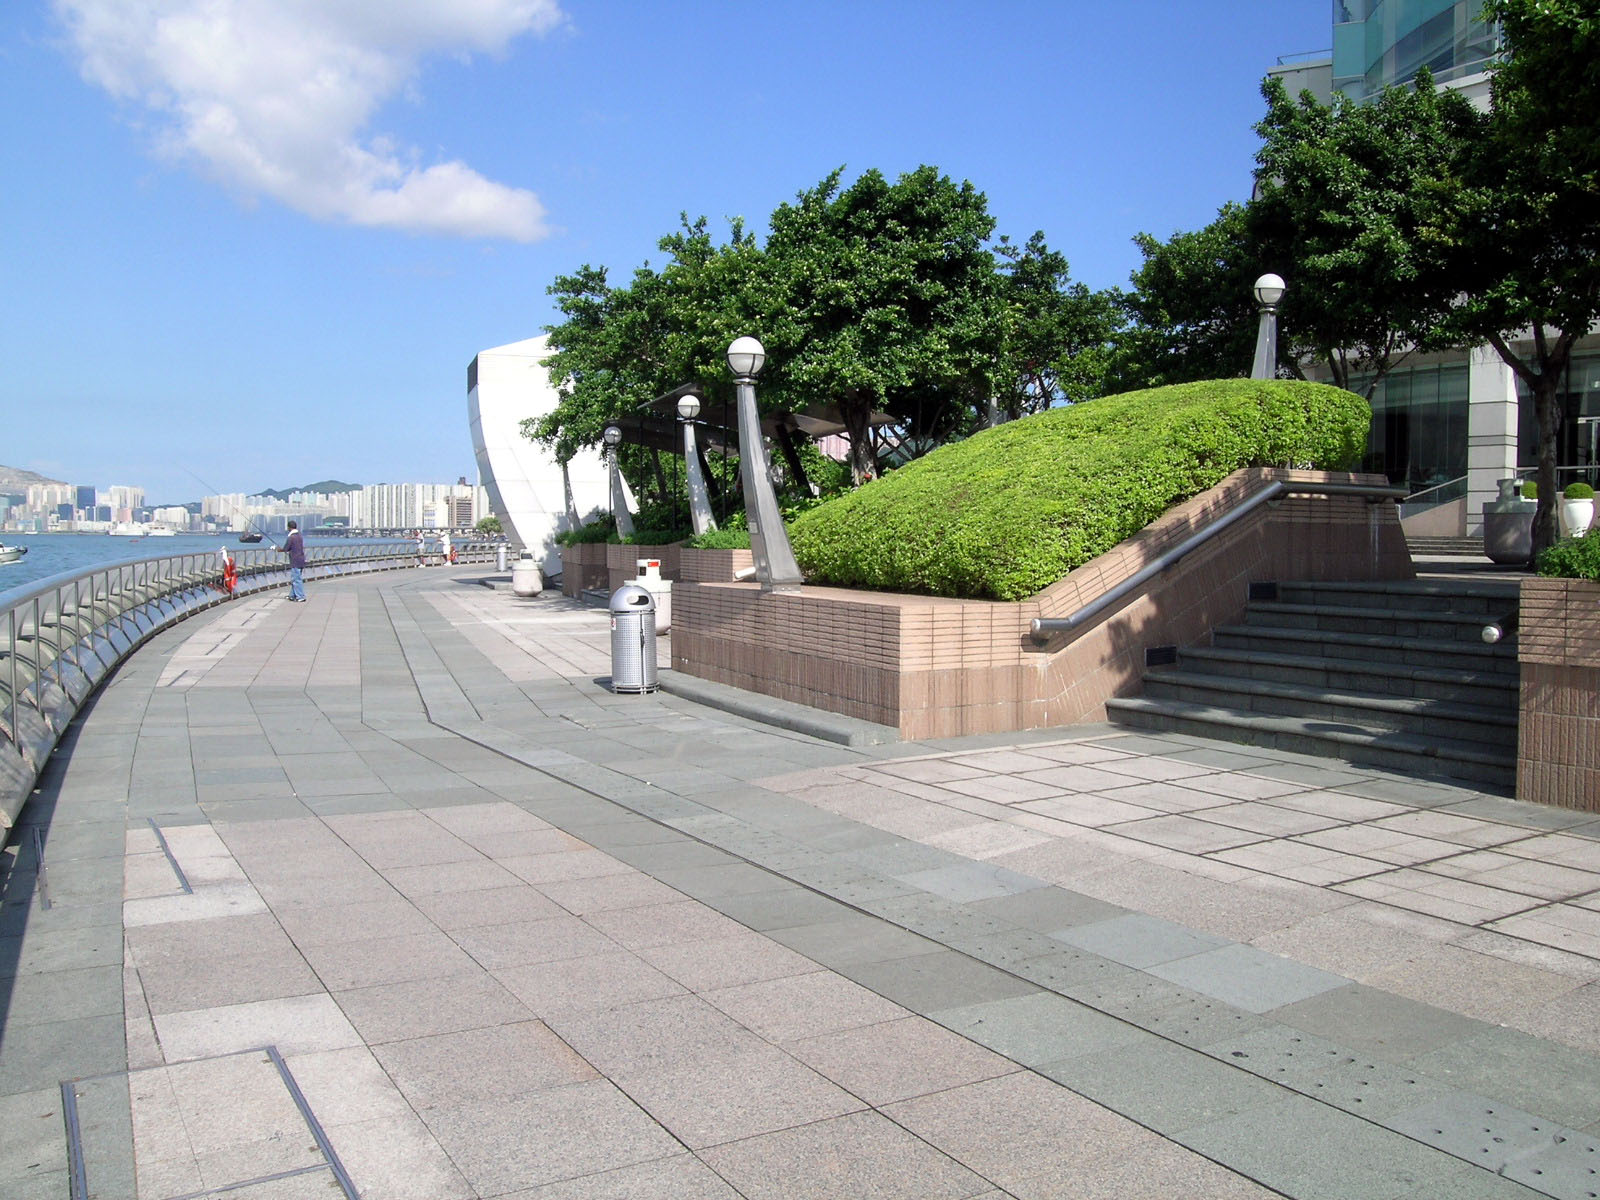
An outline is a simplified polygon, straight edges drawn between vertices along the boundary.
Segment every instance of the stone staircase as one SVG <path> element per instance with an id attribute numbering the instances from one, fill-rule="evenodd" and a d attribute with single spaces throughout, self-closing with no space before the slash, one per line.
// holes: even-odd
<path id="1" fill-rule="evenodd" d="M 1406 541 L 1409 549 L 1413 555 L 1437 556 L 1486 557 L 1484 539 L 1480 536 L 1436 536 L 1407 534 Z"/>
<path id="2" fill-rule="evenodd" d="M 1127 727 L 1171 731 L 1343 759 L 1421 775 L 1447 776 L 1508 791 L 1514 784 L 1518 710 L 1515 582 L 1426 579 L 1406 582 L 1254 584 L 1243 623 L 1213 630 L 1211 643 L 1149 658 L 1172 657 L 1175 662 L 1146 669 L 1143 695 L 1107 701 L 1108 718 Z M 1487 644 L 1482 631 L 1491 623 L 1504 629 L 1499 642 Z"/>

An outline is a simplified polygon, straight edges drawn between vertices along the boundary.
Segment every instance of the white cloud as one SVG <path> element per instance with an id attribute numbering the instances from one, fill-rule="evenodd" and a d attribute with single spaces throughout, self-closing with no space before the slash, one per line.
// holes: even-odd
<path id="1" fill-rule="evenodd" d="M 488 180 L 459 160 L 423 165 L 417 152 L 364 132 L 379 104 L 413 83 L 420 61 L 429 54 L 501 53 L 523 33 L 546 34 L 565 20 L 556 0 L 55 0 L 56 10 L 71 33 L 85 77 L 118 98 L 152 113 L 160 149 L 246 195 L 265 194 L 315 218 L 418 232 L 532 241 L 546 234 L 545 210 L 533 192 Z"/>

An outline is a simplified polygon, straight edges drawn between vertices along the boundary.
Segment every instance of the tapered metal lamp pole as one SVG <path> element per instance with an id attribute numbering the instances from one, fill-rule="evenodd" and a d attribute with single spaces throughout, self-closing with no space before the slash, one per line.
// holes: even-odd
<path id="1" fill-rule="evenodd" d="M 736 382 L 741 475 L 755 571 L 764 591 L 798 591 L 802 580 L 781 516 L 770 476 L 770 465 L 762 436 L 753 381 L 765 364 L 766 354 L 759 340 L 746 335 L 735 340 L 728 349 L 727 362 Z"/>
<path id="2" fill-rule="evenodd" d="M 1254 284 L 1253 293 L 1259 305 L 1260 321 L 1251 378 L 1264 380 L 1275 378 L 1277 368 L 1277 307 L 1286 289 L 1285 281 L 1278 275 L 1270 273 L 1262 276 Z"/>
<path id="3" fill-rule="evenodd" d="M 618 458 L 618 452 L 623 435 L 620 426 L 608 424 L 603 433 L 603 440 L 607 448 L 611 509 L 615 518 L 618 535 L 629 540 L 634 536 L 635 529 L 627 504 Z"/>
<path id="4" fill-rule="evenodd" d="M 711 509 L 708 490 L 699 462 L 694 423 L 701 406 L 700 398 L 691 392 L 678 399 L 676 409 L 683 422 L 683 448 L 690 513 L 693 533 L 697 536 L 717 528 Z"/>

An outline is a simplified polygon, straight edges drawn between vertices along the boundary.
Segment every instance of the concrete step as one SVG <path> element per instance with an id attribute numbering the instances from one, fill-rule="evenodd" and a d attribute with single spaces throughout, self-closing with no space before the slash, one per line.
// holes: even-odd
<path id="1" fill-rule="evenodd" d="M 1514 758 L 1517 735 L 1516 708 L 1437 699 L 1430 697 L 1406 697 L 1356 691 L 1331 691 L 1320 687 L 1227 676 L 1199 671 L 1156 669 L 1146 673 L 1144 695 L 1148 698 L 1176 701 L 1243 712 L 1293 717 L 1407 733 L 1422 738 L 1474 743 L 1499 749 L 1503 758 Z"/>
<path id="2" fill-rule="evenodd" d="M 1483 538 L 1479 536 L 1406 535 L 1407 545 L 1413 555 L 1471 557 L 1486 557 Z"/>
<path id="3" fill-rule="evenodd" d="M 1404 610 L 1410 612 L 1452 612 L 1462 614 L 1481 614 L 1490 618 L 1501 617 L 1516 610 L 1520 594 L 1520 583 L 1508 580 L 1455 580 L 1427 578 L 1412 580 L 1347 582 L 1293 581 L 1257 586 L 1252 591 L 1252 599 L 1287 603 Z"/>
<path id="4" fill-rule="evenodd" d="M 1368 661 L 1325 656 L 1211 647 L 1191 647 L 1179 651 L 1179 664 L 1184 669 L 1240 678 L 1292 684 L 1334 691 L 1354 691 L 1516 708 L 1518 678 L 1505 671 L 1486 671 L 1429 666 L 1398 667 L 1392 660 Z"/>
<path id="5" fill-rule="evenodd" d="M 1433 667 L 1504 674 L 1514 679 L 1518 672 L 1514 635 L 1492 645 L 1477 641 L 1450 642 L 1366 633 L 1343 633 L 1261 625 L 1220 626 L 1213 631 L 1212 639 L 1214 647 L 1386 664 L 1398 668 Z"/>
<path id="6" fill-rule="evenodd" d="M 1489 622 L 1485 614 L 1413 609 L 1379 608 L 1368 605 L 1332 604 L 1301 604 L 1278 602 L 1252 602 L 1247 608 L 1246 625 L 1251 628 L 1289 628 L 1317 634 L 1342 633 L 1448 643 L 1483 644 L 1483 629 Z"/>
<path id="7" fill-rule="evenodd" d="M 1108 717 L 1126 727 L 1173 732 L 1350 761 L 1408 773 L 1466 781 L 1507 794 L 1514 788 L 1515 764 L 1495 749 L 1468 742 L 1426 737 L 1352 723 L 1337 723 L 1315 718 L 1262 714 L 1214 706 L 1142 697 L 1107 700 Z"/>

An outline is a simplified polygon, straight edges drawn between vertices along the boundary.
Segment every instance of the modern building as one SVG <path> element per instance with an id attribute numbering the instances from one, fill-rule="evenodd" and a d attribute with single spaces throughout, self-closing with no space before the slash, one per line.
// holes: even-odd
<path id="1" fill-rule="evenodd" d="M 542 360 L 550 353 L 544 336 L 481 351 L 472 361 L 467 371 L 468 417 L 480 477 L 493 511 L 510 541 L 539 555 L 546 574 L 560 571 L 560 559 L 554 536 L 609 510 L 608 480 L 602 456 L 595 450 L 582 450 L 566 463 L 559 463 L 549 449 L 522 435 L 521 422 L 552 412 L 559 399 Z"/>
<path id="2" fill-rule="evenodd" d="M 1496 499 L 1498 479 L 1532 474 L 1537 461 L 1537 425 L 1531 393 L 1490 347 L 1412 357 L 1379 384 L 1373 396 L 1373 422 L 1364 466 L 1422 494 L 1418 501 L 1442 501 L 1433 532 L 1481 533 L 1483 504 Z M 1496 28 L 1481 17 L 1482 0 L 1333 0 L 1332 54 L 1286 56 L 1271 70 L 1293 93 L 1305 88 L 1326 102 L 1336 92 L 1361 103 L 1392 85 L 1409 83 L 1424 66 L 1440 84 L 1462 91 L 1479 107 L 1488 107 L 1490 63 L 1499 46 Z M 1564 410 L 1557 436 L 1562 482 L 1580 479 L 1600 485 L 1600 337 L 1593 331 L 1575 347 L 1562 394 Z"/>

